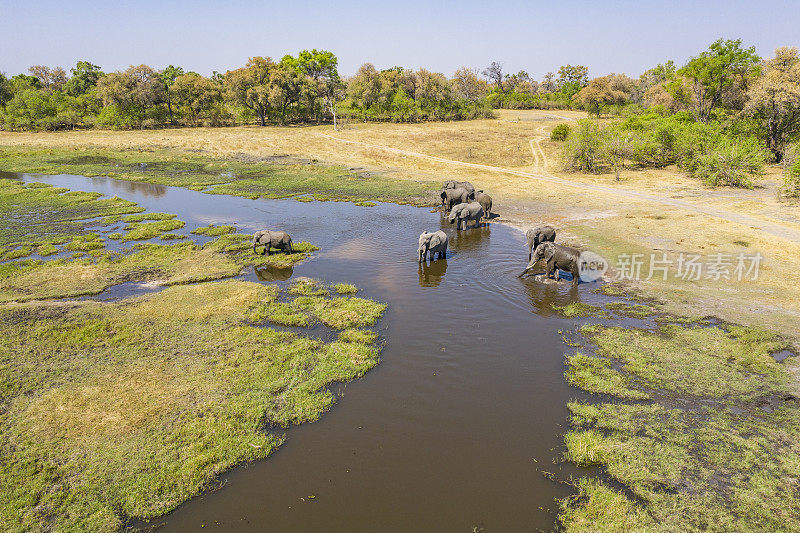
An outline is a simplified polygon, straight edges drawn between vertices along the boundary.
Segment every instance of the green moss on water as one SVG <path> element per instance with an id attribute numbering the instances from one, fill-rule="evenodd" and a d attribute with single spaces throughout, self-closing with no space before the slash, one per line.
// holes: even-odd
<path id="1" fill-rule="evenodd" d="M 153 213 L 143 213 L 134 215 L 130 215 L 123 217 L 123 221 L 131 223 L 132 222 L 155 221 L 158 221 L 175 219 L 178 215 L 166 213 L 155 212 Z"/>
<path id="2" fill-rule="evenodd" d="M 358 292 L 358 288 L 354 285 L 346 283 L 338 283 L 333 286 L 336 292 L 341 295 L 355 294 Z"/>

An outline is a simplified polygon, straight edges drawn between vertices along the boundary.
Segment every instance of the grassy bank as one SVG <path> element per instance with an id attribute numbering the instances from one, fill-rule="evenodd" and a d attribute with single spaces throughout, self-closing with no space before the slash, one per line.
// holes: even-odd
<path id="1" fill-rule="evenodd" d="M 242 155 L 221 158 L 170 149 L 142 150 L 112 150 L 92 148 L 77 151 L 69 149 L 38 149 L 0 146 L 0 171 L 52 174 L 71 174 L 87 176 L 105 176 L 126 180 L 189 188 L 193 190 L 251 198 L 284 198 L 311 194 L 316 200 L 344 200 L 363 203 L 373 200 L 425 206 L 435 203 L 435 193 L 428 184 L 398 180 L 352 171 L 342 166 L 321 164 L 308 160 L 281 157 L 261 158 Z"/>
<path id="2" fill-rule="evenodd" d="M 335 401 L 327 386 L 359 377 L 378 362 L 377 334 L 370 330 L 386 306 L 363 298 L 337 295 L 356 291 L 355 286 L 328 287 L 312 280 L 294 284 L 285 294 L 277 286 L 238 281 L 212 281 L 238 274 L 246 266 L 288 267 L 317 248 L 300 242 L 294 255 L 253 256 L 248 236 L 233 233 L 229 227 L 208 226 L 198 233 L 217 237 L 201 247 L 190 241 L 167 245 L 143 242 L 121 251 L 109 251 L 102 232 L 118 227 L 121 237 L 152 238 L 183 228 L 169 213 L 145 213 L 134 203 L 8 180 L 0 181 L 0 243 L 7 257 L 0 267 L 0 483 L 0 522 L 4 531 L 56 530 L 75 531 L 107 531 L 121 529 L 128 519 L 159 516 L 201 491 L 214 476 L 240 462 L 263 458 L 283 442 L 283 427 L 317 419 Z M 52 298 L 95 293 L 124 281 L 154 281 L 169 288 L 148 295 L 108 302 L 56 300 Z M 268 327 L 282 322 L 265 311 L 279 304 L 306 318 L 304 325 L 319 321 L 332 331 L 328 342 Z M 143 232 L 142 224 L 169 223 Z"/>
<path id="3" fill-rule="evenodd" d="M 730 325 L 693 324 L 663 316 L 641 304 L 622 304 L 610 306 L 615 312 L 637 316 L 642 326 L 625 328 L 592 324 L 579 328 L 585 345 L 568 357 L 566 377 L 571 384 L 598 395 L 596 401 L 569 403 L 572 429 L 565 435 L 566 459 L 582 466 L 600 467 L 606 476 L 586 477 L 577 482 L 577 495 L 563 501 L 560 519 L 565 531 L 795 531 L 800 520 L 800 504 L 796 476 L 800 462 L 800 420 L 797 357 L 789 357 L 779 363 L 772 355 L 788 347 L 787 341 L 762 330 Z M 645 322 L 645 317 L 656 315 L 656 322 Z"/>

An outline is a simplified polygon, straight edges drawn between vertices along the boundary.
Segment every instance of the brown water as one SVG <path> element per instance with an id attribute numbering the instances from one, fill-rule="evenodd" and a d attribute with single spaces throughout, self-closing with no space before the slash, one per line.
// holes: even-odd
<path id="1" fill-rule="evenodd" d="M 385 344 L 380 364 L 362 379 L 334 388 L 340 397 L 334 407 L 317 422 L 288 429 L 286 443 L 268 459 L 240 467 L 218 477 L 219 489 L 200 496 L 148 525 L 170 531 L 282 531 L 528 531 L 555 527 L 555 499 L 570 494 L 570 486 L 549 480 L 543 472 L 555 472 L 560 480 L 578 472 L 572 466 L 559 464 L 568 414 L 565 403 L 584 394 L 564 383 L 564 353 L 568 350 L 558 331 L 574 329 L 576 321 L 558 318 L 550 307 L 578 300 L 596 302 L 595 284 L 546 283 L 516 278 L 527 262 L 523 233 L 497 223 L 457 233 L 439 214 L 422 209 L 385 203 L 368 209 L 347 203 L 249 199 L 211 195 L 180 189 L 101 178 L 20 175 L 25 181 L 41 181 L 78 190 L 96 191 L 136 201 L 149 210 L 175 213 L 188 223 L 184 231 L 209 224 L 236 224 L 244 233 L 267 227 L 286 229 L 296 241 L 307 240 L 322 247 L 313 258 L 293 269 L 249 271 L 242 277 L 256 281 L 285 283 L 291 276 L 310 276 L 331 282 L 350 281 L 363 289 L 361 295 L 389 303 L 388 311 L 377 327 Z M 448 258 L 420 267 L 415 250 L 419 233 L 441 228 L 451 236 Z"/>

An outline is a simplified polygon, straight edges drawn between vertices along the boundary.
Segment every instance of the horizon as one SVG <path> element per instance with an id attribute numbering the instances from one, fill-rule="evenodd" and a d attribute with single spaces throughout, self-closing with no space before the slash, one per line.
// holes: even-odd
<path id="1" fill-rule="evenodd" d="M 588 66 L 590 78 L 614 72 L 635 76 L 670 59 L 680 66 L 718 39 L 741 39 L 744 47 L 754 46 L 761 57 L 769 57 L 778 46 L 796 46 L 800 13 L 797 2 L 773 2 L 770 9 L 743 2 L 710 2 L 701 6 L 677 1 L 670 7 L 617 2 L 609 6 L 572 1 L 552 7 L 541 2 L 511 2 L 500 10 L 473 2 L 439 2 L 430 7 L 417 0 L 405 3 L 402 11 L 383 3 L 371 4 L 368 13 L 359 12 L 356 1 L 334 6 L 305 1 L 306 10 L 293 6 L 245 6 L 242 1 L 215 7 L 187 1 L 127 3 L 98 6 L 84 0 L 66 6 L 48 0 L 34 5 L 13 1 L 0 3 L 0 28 L 7 39 L 0 56 L 0 71 L 10 76 L 27 72 L 31 65 L 61 66 L 68 72 L 81 59 L 98 65 L 106 72 L 125 69 L 130 65 L 147 64 L 160 70 L 171 64 L 208 76 L 214 71 L 224 72 L 244 65 L 252 56 L 269 56 L 276 60 L 304 49 L 327 49 L 338 57 L 340 75 L 352 76 L 363 63 L 373 63 L 379 70 L 397 66 L 413 69 L 424 68 L 451 76 L 462 65 L 480 71 L 493 61 L 501 62 L 507 74 L 525 70 L 536 80 L 568 63 Z M 76 31 L 89 20 L 93 22 L 91 31 Z M 537 24 L 546 11 L 547 26 Z M 491 24 L 492 17 L 499 17 L 500 24 Z M 669 11 L 678 11 L 669 18 L 663 16 Z"/>

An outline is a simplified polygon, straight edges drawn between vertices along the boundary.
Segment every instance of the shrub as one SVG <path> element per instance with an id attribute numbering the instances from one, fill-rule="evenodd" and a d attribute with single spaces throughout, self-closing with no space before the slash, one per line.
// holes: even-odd
<path id="1" fill-rule="evenodd" d="M 781 192 L 785 195 L 791 197 L 800 197 L 800 143 L 786 151 L 784 162 L 785 166 L 784 173 L 784 183 Z"/>
<path id="2" fill-rule="evenodd" d="M 570 131 L 570 127 L 566 124 L 558 124 L 553 130 L 550 135 L 550 139 L 554 141 L 565 141 L 569 135 Z"/>
<path id="3" fill-rule="evenodd" d="M 598 166 L 598 160 L 602 144 L 602 133 L 596 123 L 587 119 L 578 121 L 576 130 L 571 131 L 566 140 L 561 153 L 562 163 L 565 170 L 593 172 L 597 170 Z"/>
<path id="4" fill-rule="evenodd" d="M 752 178 L 762 174 L 766 158 L 766 153 L 757 140 L 752 138 L 738 139 L 723 137 L 709 150 L 696 156 L 694 168 L 691 174 L 710 186 L 724 185 L 738 187 L 753 188 Z"/>

